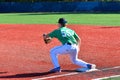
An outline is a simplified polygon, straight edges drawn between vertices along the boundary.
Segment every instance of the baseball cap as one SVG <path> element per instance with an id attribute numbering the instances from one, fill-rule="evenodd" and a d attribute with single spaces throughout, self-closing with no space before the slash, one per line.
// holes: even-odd
<path id="1" fill-rule="evenodd" d="M 68 22 L 63 18 L 59 18 L 58 23 L 64 24 Z"/>

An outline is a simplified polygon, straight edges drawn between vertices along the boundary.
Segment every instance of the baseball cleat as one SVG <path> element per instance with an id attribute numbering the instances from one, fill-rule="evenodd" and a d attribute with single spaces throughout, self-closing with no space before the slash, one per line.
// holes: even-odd
<path id="1" fill-rule="evenodd" d="M 97 69 L 96 70 L 96 65 L 94 64 L 87 64 L 87 67 L 79 68 L 75 70 L 78 72 L 87 72 L 96 71 Z"/>
<path id="2" fill-rule="evenodd" d="M 94 64 L 87 64 L 87 68 L 90 69 L 96 69 L 96 65 Z"/>
<path id="3" fill-rule="evenodd" d="M 49 71 L 52 73 L 59 72 L 61 72 L 61 68 L 60 67 L 56 67 L 58 68 L 55 68 Z"/>

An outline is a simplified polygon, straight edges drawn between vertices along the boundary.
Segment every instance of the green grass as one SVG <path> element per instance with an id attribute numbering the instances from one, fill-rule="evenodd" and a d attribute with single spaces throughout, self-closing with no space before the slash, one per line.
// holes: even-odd
<path id="1" fill-rule="evenodd" d="M 114 77 L 114 78 L 102 79 L 103 80 L 120 80 L 120 77 Z"/>
<path id="2" fill-rule="evenodd" d="M 71 24 L 86 24 L 97 25 L 101 25 L 116 26 L 120 26 L 120 14 L 94 14 L 90 13 L 92 14 L 76 13 L 75 14 L 69 13 L 59 13 L 61 14 L 57 13 L 3 13 L 1 14 L 0 15 L 0 23 L 3 24 L 7 24 L 5 23 L 10 24 L 56 24 L 58 19 L 58 18 L 63 17 L 67 19 L 70 25 Z"/>

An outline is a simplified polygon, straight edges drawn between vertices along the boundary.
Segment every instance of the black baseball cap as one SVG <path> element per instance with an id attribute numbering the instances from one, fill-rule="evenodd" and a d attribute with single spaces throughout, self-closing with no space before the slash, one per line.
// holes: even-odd
<path id="1" fill-rule="evenodd" d="M 59 18 L 58 23 L 63 24 L 64 24 L 68 22 L 63 18 Z"/>

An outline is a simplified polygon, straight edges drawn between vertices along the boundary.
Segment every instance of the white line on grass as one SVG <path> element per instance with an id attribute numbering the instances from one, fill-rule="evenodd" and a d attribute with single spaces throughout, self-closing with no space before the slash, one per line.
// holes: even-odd
<path id="1" fill-rule="evenodd" d="M 80 74 L 79 73 L 81 72 L 71 72 L 73 73 L 64 74 L 51 76 L 39 78 L 33 79 L 31 80 L 42 80 L 55 78 L 67 76 Z M 114 69 L 120 68 L 120 66 L 115 66 L 117 67 L 107 68 L 106 68 L 99 70 L 98 69 L 94 71 L 101 71 Z M 94 80 L 94 79 L 93 78 L 93 80 Z"/>
<path id="2" fill-rule="evenodd" d="M 100 78 L 92 79 L 93 80 L 100 80 L 107 79 L 111 78 L 120 77 L 120 75 L 116 75 L 112 76 Z"/>

